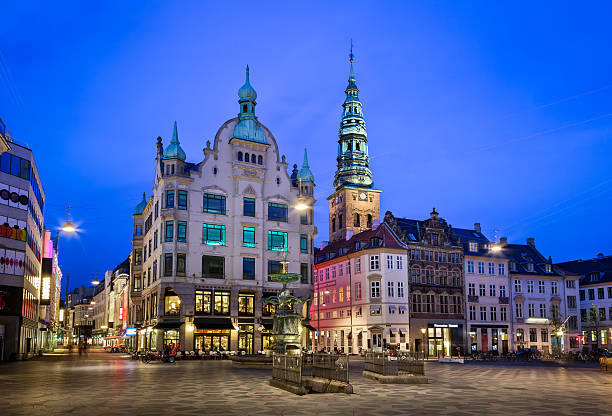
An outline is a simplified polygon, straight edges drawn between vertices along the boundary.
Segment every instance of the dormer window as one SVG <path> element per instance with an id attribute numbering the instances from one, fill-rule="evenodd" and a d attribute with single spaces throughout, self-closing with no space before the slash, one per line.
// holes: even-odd
<path id="1" fill-rule="evenodd" d="M 438 234 L 434 233 L 433 233 L 431 237 L 432 245 L 437 246 L 439 243 L 439 238 Z"/>
<path id="2" fill-rule="evenodd" d="M 478 244 L 475 242 L 469 242 L 469 251 L 472 252 L 477 252 L 478 250 Z"/>
<path id="3" fill-rule="evenodd" d="M 552 268 L 551 264 L 546 264 L 545 267 L 546 273 L 552 273 Z"/>
<path id="4" fill-rule="evenodd" d="M 534 264 L 530 262 L 528 263 L 527 264 L 527 269 L 529 272 L 533 272 L 534 270 Z"/>
<path id="5" fill-rule="evenodd" d="M 510 264 L 510 269 L 511 271 L 515 271 L 517 270 L 516 263 L 517 262 L 512 261 L 508 264 Z"/>
<path id="6" fill-rule="evenodd" d="M 380 247 L 382 244 L 382 239 L 378 238 L 372 238 L 370 241 L 371 248 L 372 247 Z"/>
<path id="7" fill-rule="evenodd" d="M 599 272 L 594 272 L 589 274 L 589 281 L 591 282 L 595 282 L 599 280 Z"/>

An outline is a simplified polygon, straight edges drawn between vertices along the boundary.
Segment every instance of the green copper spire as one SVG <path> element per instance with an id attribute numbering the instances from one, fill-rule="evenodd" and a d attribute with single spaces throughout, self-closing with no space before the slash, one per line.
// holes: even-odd
<path id="1" fill-rule="evenodd" d="M 172 139 L 170 143 L 164 151 L 163 156 L 164 159 L 178 159 L 185 162 L 186 157 L 185 153 L 181 147 L 178 137 L 177 123 L 175 120 L 174 124 L 173 129 Z"/>
<path id="2" fill-rule="evenodd" d="M 238 124 L 234 127 L 233 137 L 254 142 L 266 144 L 265 134 L 263 130 L 256 121 L 255 110 L 257 94 L 256 92 L 250 83 L 250 72 L 248 64 L 246 67 L 246 79 L 244 84 L 238 91 L 240 111 L 238 115 L 239 120 Z"/>
<path id="3" fill-rule="evenodd" d="M 354 57 L 352 40 L 349 56 L 350 70 L 348 82 L 345 92 L 346 96 L 343 106 L 343 116 L 340 124 L 338 145 L 337 168 L 334 181 L 334 186 L 337 190 L 345 186 L 353 186 L 367 188 L 372 188 L 373 184 L 371 172 L 369 168 L 368 142 L 366 129 L 362 111 L 362 104 L 358 96 L 359 90 L 356 84 L 353 66 Z"/>
<path id="4" fill-rule="evenodd" d="M 307 154 L 307 150 L 305 147 L 304 152 L 304 158 L 302 167 L 297 175 L 297 177 L 298 181 L 305 182 L 309 181 L 314 183 L 314 176 L 312 172 L 309 167 Z"/>
<path id="5" fill-rule="evenodd" d="M 143 191 L 143 194 L 142 201 L 136 206 L 133 214 L 135 215 L 139 215 L 143 213 L 145 209 L 147 204 L 146 199 L 146 195 Z"/>

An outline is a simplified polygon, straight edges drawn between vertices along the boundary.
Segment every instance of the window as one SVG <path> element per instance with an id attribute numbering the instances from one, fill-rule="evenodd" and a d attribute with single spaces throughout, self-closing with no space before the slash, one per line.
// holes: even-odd
<path id="1" fill-rule="evenodd" d="M 607 320 L 606 319 L 606 312 L 605 308 L 599 308 L 599 319 L 603 321 Z"/>
<path id="2" fill-rule="evenodd" d="M 217 246 L 225 245 L 225 226 L 223 225 L 203 224 L 203 235 L 202 240 L 203 244 Z"/>
<path id="3" fill-rule="evenodd" d="M 470 320 L 475 321 L 476 319 L 476 308 L 474 305 L 470 305 L 469 308 L 469 314 Z"/>
<path id="4" fill-rule="evenodd" d="M 379 260 L 379 255 L 370 255 L 370 270 L 378 270 L 380 269 Z"/>
<path id="5" fill-rule="evenodd" d="M 489 288 L 490 296 L 495 297 L 496 295 L 496 286 L 494 285 L 489 285 Z"/>
<path id="6" fill-rule="evenodd" d="M 350 301 L 351 299 L 351 288 L 348 284 L 346 287 L 346 301 Z"/>
<path id="7" fill-rule="evenodd" d="M 173 254 L 171 253 L 165 253 L 164 256 L 164 276 L 172 276 L 173 272 Z"/>
<path id="8" fill-rule="evenodd" d="M 566 287 L 569 288 L 575 288 L 576 286 L 576 281 L 574 280 L 566 280 Z"/>
<path id="9" fill-rule="evenodd" d="M 530 280 L 528 281 L 527 282 L 527 292 L 529 293 L 533 293 L 534 291 L 534 281 Z"/>
<path id="10" fill-rule="evenodd" d="M 207 278 L 224 279 L 224 265 L 225 261 L 224 257 L 220 256 L 216 256 L 202 255 L 202 277 Z"/>
<path id="11" fill-rule="evenodd" d="M 487 317 L 486 308 L 485 306 L 481 306 L 480 309 L 480 319 L 481 321 L 485 321 L 487 320 L 486 315 Z"/>
<path id="12" fill-rule="evenodd" d="M 153 242 L 154 240 L 154 250 L 157 249 L 158 243 L 158 230 L 155 230 L 154 235 Z"/>
<path id="13" fill-rule="evenodd" d="M 541 318 L 546 318 L 546 304 L 542 304 L 542 302 L 539 306 L 540 319 Z"/>
<path id="14" fill-rule="evenodd" d="M 176 275 L 181 276 L 185 276 L 186 272 L 186 254 L 184 253 L 177 253 L 176 262 Z"/>
<path id="15" fill-rule="evenodd" d="M 171 242 L 173 241 L 174 231 L 174 222 L 172 221 L 166 221 L 165 226 L 165 242 Z"/>
<path id="16" fill-rule="evenodd" d="M 342 263 L 341 262 L 338 266 L 338 276 L 343 276 L 343 272 L 344 268 Z M 347 266 L 348 267 L 351 267 L 349 266 L 348 265 L 347 263 Z"/>
<path id="17" fill-rule="evenodd" d="M 178 193 L 178 209 L 183 210 L 187 210 L 187 191 L 179 190 Z"/>
<path id="18" fill-rule="evenodd" d="M 545 267 L 546 273 L 552 273 L 552 265 L 550 264 L 546 264 Z"/>
<path id="19" fill-rule="evenodd" d="M 180 242 L 186 242 L 186 235 L 187 223 L 184 221 L 178 221 L 177 224 L 177 241 Z"/>
<path id="20" fill-rule="evenodd" d="M 354 221 L 354 227 L 360 227 L 360 215 L 357 213 L 355 213 L 353 217 Z"/>
<path id="21" fill-rule="evenodd" d="M 598 299 L 603 299 L 605 298 L 604 293 L 604 289 L 605 288 L 602 287 L 598 288 Z"/>
<path id="22" fill-rule="evenodd" d="M 474 273 L 475 271 L 474 265 L 474 261 L 468 259 L 467 264 L 468 273 Z"/>
<path id="23" fill-rule="evenodd" d="M 484 284 L 479 284 L 479 296 L 486 296 L 486 285 Z"/>
<path id="24" fill-rule="evenodd" d="M 514 280 L 514 290 L 516 293 L 520 293 L 522 292 L 521 281 L 519 280 Z"/>
<path id="25" fill-rule="evenodd" d="M 300 213 L 300 224 L 305 225 L 309 224 L 308 223 L 308 214 L 305 210 Z"/>
<path id="26" fill-rule="evenodd" d="M 243 155 L 242 151 L 238 151 L 237 157 L 238 161 L 243 161 Z M 243 112 L 247 112 L 246 111 L 244 107 L 243 105 Z"/>
<path id="27" fill-rule="evenodd" d="M 581 301 L 585 301 L 586 300 L 585 297 L 585 290 L 582 290 L 582 288 L 579 292 L 580 299 Z"/>
<path id="28" fill-rule="evenodd" d="M 543 280 L 539 280 L 538 283 L 538 290 L 540 294 L 546 293 L 545 292 L 545 282 Z"/>
<path id="29" fill-rule="evenodd" d="M 500 307 L 500 320 L 502 321 L 506 321 L 507 319 L 507 308 L 505 307 Z"/>
<path id="30" fill-rule="evenodd" d="M 274 221 L 278 221 L 287 222 L 288 220 L 288 212 L 287 205 L 275 203 L 268 203 L 268 220 Z"/>
<path id="31" fill-rule="evenodd" d="M 412 311 L 415 312 L 421 312 L 421 294 L 412 294 Z"/>
<path id="32" fill-rule="evenodd" d="M 612 298 L 612 287 L 608 287 L 607 290 L 607 292 L 608 298 Z"/>
<path id="33" fill-rule="evenodd" d="M 505 275 L 505 265 L 503 264 L 498 264 L 498 274 L 501 276 Z"/>
<path id="34" fill-rule="evenodd" d="M 238 297 L 238 314 L 244 316 L 254 316 L 254 294 L 244 294 L 240 293 Z"/>
<path id="35" fill-rule="evenodd" d="M 475 284 L 473 283 L 469 283 L 468 286 L 468 295 L 471 296 L 476 296 L 475 288 Z"/>
<path id="36" fill-rule="evenodd" d="M 331 269 L 331 278 L 334 279 L 336 278 L 337 272 L 336 273 L 337 268 L 336 266 L 332 266 Z"/>
<path id="37" fill-rule="evenodd" d="M 577 307 L 576 296 L 567 296 L 567 302 L 568 308 L 573 309 L 574 309 Z"/>
<path id="38" fill-rule="evenodd" d="M 524 329 L 520 328 L 519 327 L 516 331 L 517 342 L 521 343 L 524 342 Z"/>
<path id="39" fill-rule="evenodd" d="M 379 305 L 372 305 L 374 306 L 370 306 L 370 315 L 381 315 L 381 306 Z"/>
<path id="40" fill-rule="evenodd" d="M 587 313 L 586 309 L 580 309 L 581 316 L 581 320 L 582 322 L 586 322 L 587 320 Z"/>
<path id="41" fill-rule="evenodd" d="M 394 297 L 394 282 L 387 282 L 387 296 L 390 297 Z"/>
<path id="42" fill-rule="evenodd" d="M 535 305 L 531 303 L 529 303 L 528 306 L 528 317 L 530 318 L 535 317 Z"/>
<path id="43" fill-rule="evenodd" d="M 485 272 L 484 262 L 478 262 L 478 273 L 480 274 L 484 274 Z"/>
<path id="44" fill-rule="evenodd" d="M 272 274 L 278 274 L 283 272 L 283 270 L 282 265 L 280 261 L 270 260 L 268 260 L 268 281 L 270 281 L 270 279 L 269 275 Z"/>
<path id="45" fill-rule="evenodd" d="M 253 198 L 249 198 L 245 197 L 244 199 L 243 197 L 243 214 L 244 216 L 255 217 L 255 199 Z"/>
<path id="46" fill-rule="evenodd" d="M 212 311 L 212 292 L 209 290 L 196 290 L 196 314 L 201 314 L 210 315 Z"/>
<path id="47" fill-rule="evenodd" d="M 490 308 L 490 320 L 493 321 L 497 321 L 497 307 L 493 306 L 491 307 Z"/>
<path id="48" fill-rule="evenodd" d="M 556 281 L 551 281 L 551 294 L 554 295 L 558 295 L 558 282 Z"/>
<path id="49" fill-rule="evenodd" d="M 530 342 L 537 342 L 537 329 L 535 328 L 530 328 L 529 330 L 529 334 Z"/>
<path id="50" fill-rule="evenodd" d="M 488 263 L 489 274 L 492 275 L 496 274 L 495 273 L 495 264 L 493 263 Z"/>
<path id="51" fill-rule="evenodd" d="M 469 251 L 472 252 L 477 252 L 478 250 L 478 244 L 475 242 L 469 242 Z"/>
<path id="52" fill-rule="evenodd" d="M 389 255 L 387 255 L 386 258 L 387 265 L 387 269 L 393 269 L 393 256 Z"/>
<path id="53" fill-rule="evenodd" d="M 244 156 L 244 161 L 246 162 L 250 162 L 250 157 L 249 153 L 245 153 Z"/>
<path id="54" fill-rule="evenodd" d="M 300 266 L 300 282 L 305 284 L 309 283 L 308 280 L 308 263 L 301 263 Z"/>
<path id="55" fill-rule="evenodd" d="M 246 280 L 255 280 L 255 259 L 253 258 L 244 257 L 243 260 L 243 279 Z"/>
<path id="56" fill-rule="evenodd" d="M 434 306 L 435 296 L 432 294 L 426 294 L 425 297 L 425 301 L 424 312 L 433 313 L 434 311 Z"/>
<path id="57" fill-rule="evenodd" d="M 168 190 L 166 193 L 166 204 L 165 208 L 174 208 L 174 199 L 175 191 L 173 190 Z"/>
<path id="58" fill-rule="evenodd" d="M 243 246 L 246 247 L 255 247 L 255 228 L 251 227 L 243 227 Z"/>
<path id="59" fill-rule="evenodd" d="M 220 214 L 225 215 L 226 213 L 226 200 L 225 196 L 213 194 L 209 194 L 205 193 L 203 196 L 203 212 L 216 214 Z"/>
<path id="60" fill-rule="evenodd" d="M 397 295 L 399 298 L 403 298 L 404 296 L 404 287 L 403 282 L 398 282 L 397 287 Z"/>
<path id="61" fill-rule="evenodd" d="M 515 306 L 515 312 L 516 318 L 520 318 L 519 319 L 523 318 L 523 305 L 520 303 L 516 303 Z"/>
<path id="62" fill-rule="evenodd" d="M 399 270 L 403 269 L 403 257 L 401 256 L 396 256 L 396 268 Z"/>
<path id="63" fill-rule="evenodd" d="M 257 164 L 262 165 L 263 163 L 263 159 L 261 155 L 258 155 L 257 160 Z"/>
<path id="64" fill-rule="evenodd" d="M 411 282 L 414 283 L 421 283 L 421 279 L 420 270 L 419 268 L 412 268 L 411 271 Z"/>
<path id="65" fill-rule="evenodd" d="M 380 298 L 380 281 L 376 280 L 374 280 L 370 282 L 370 297 L 373 298 Z"/>
<path id="66" fill-rule="evenodd" d="M 361 300 L 362 297 L 361 292 L 361 284 L 362 283 L 359 282 L 355 283 L 355 300 Z"/>
<path id="67" fill-rule="evenodd" d="M 165 315 L 179 315 L 180 313 L 180 308 L 181 302 L 179 297 L 175 294 L 171 295 L 167 294 L 165 297 Z"/>
<path id="68" fill-rule="evenodd" d="M 287 251 L 288 247 L 288 235 L 286 232 L 268 231 L 268 249 L 276 251 Z"/>
<path id="69" fill-rule="evenodd" d="M 301 234 L 300 237 L 300 252 L 303 253 L 308 253 L 308 236 L 304 234 Z M 342 265 L 339 266 L 342 267 Z"/>
<path id="70" fill-rule="evenodd" d="M 588 298 L 589 300 L 593 300 L 595 299 L 594 290 L 595 289 L 588 289 Z"/>
<path id="71" fill-rule="evenodd" d="M 449 297 L 450 296 L 444 294 L 440 295 L 440 313 L 449 313 Z"/>
<path id="72" fill-rule="evenodd" d="M 230 315 L 230 291 L 219 291 L 215 290 L 214 295 L 214 315 Z"/>
<path id="73" fill-rule="evenodd" d="M 360 259 L 358 258 L 359 259 L 355 259 L 355 273 L 357 274 L 361 272 Z"/>

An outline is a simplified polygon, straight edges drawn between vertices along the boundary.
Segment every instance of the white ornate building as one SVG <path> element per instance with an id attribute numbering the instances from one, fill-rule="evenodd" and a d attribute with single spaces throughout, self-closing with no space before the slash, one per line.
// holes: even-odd
<path id="1" fill-rule="evenodd" d="M 301 281 L 289 285 L 295 295 L 305 297 L 312 293 L 313 238 L 317 229 L 313 226 L 314 180 L 305 155 L 303 168 L 298 173 L 295 164 L 292 177 L 287 172 L 287 163 L 269 129 L 259 122 L 255 115 L 256 93 L 249 81 L 249 70 L 247 66 L 246 81 L 239 91 L 239 115 L 222 124 L 215 136 L 213 143 L 207 142 L 203 150 L 203 160 L 196 163 L 187 162 L 185 153 L 180 146 L 176 123 L 170 144 L 164 149 L 158 137 L 155 177 L 153 195 L 137 206 L 134 215 L 131 291 L 133 310 L 129 312 L 132 325 L 139 327 L 139 348 L 160 348 L 166 343 L 179 342 L 184 350 L 222 350 L 256 352 L 269 345 L 272 325 L 272 310 L 261 303 L 265 297 L 276 295 L 282 285 L 268 280 L 268 274 L 280 272 L 282 261 L 286 258 L 289 273 L 301 273 Z M 304 341 L 308 338 L 304 329 Z"/>

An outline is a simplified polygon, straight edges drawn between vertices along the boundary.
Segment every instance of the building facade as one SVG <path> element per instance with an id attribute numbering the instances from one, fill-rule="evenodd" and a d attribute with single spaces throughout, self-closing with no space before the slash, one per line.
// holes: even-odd
<path id="1" fill-rule="evenodd" d="M 463 246 L 464 254 L 465 294 L 467 327 L 468 353 L 484 352 L 491 352 L 495 354 L 504 354 L 513 350 L 510 337 L 511 320 L 509 290 L 509 277 L 508 260 L 503 254 L 498 244 L 489 241 L 487 237 L 482 233 L 480 224 L 475 222 L 474 229 L 451 228 L 453 233 L 459 245 Z"/>
<path id="2" fill-rule="evenodd" d="M 464 293 L 463 248 L 458 244 L 450 226 L 439 215 L 433 208 L 429 219 L 422 221 L 395 217 L 388 210 L 384 220 L 408 247 L 410 272 L 410 335 L 412 350 L 416 352 L 423 352 L 430 357 L 444 357 L 465 353 L 466 341 L 466 327 Z"/>
<path id="3" fill-rule="evenodd" d="M 296 296 L 308 297 L 312 292 L 313 239 L 316 230 L 313 224 L 314 178 L 305 157 L 305 163 L 292 179 L 287 172 L 287 163 L 269 129 L 258 121 L 255 112 L 257 94 L 251 85 L 247 66 L 246 82 L 239 90 L 239 114 L 222 125 L 217 132 L 213 143 L 207 142 L 204 148 L 204 160 L 194 163 L 187 162 L 185 153 L 180 145 L 176 123 L 170 144 L 165 148 L 158 137 L 154 187 L 152 196 L 139 204 L 134 213 L 133 247 L 130 298 L 134 305 L 128 314 L 140 328 L 139 348 L 161 349 L 165 344 L 180 343 L 182 349 L 203 351 L 224 350 L 254 352 L 267 348 L 271 341 L 272 307 L 262 303 L 264 299 L 279 292 L 281 284 L 269 280 L 268 274 L 281 272 L 286 261 L 288 273 L 300 273 L 301 280 L 288 286 Z M 304 340 L 308 339 L 306 329 L 303 335 Z"/>
<path id="4" fill-rule="evenodd" d="M 359 353 L 363 350 L 380 350 L 390 348 L 401 350 L 409 350 L 408 332 L 409 328 L 408 297 L 408 263 L 406 247 L 387 225 L 383 223 L 376 228 L 356 234 L 347 240 L 338 240 L 317 251 L 315 255 L 315 294 L 311 309 L 311 323 L 316 329 L 314 345 L 318 350 L 337 351 L 344 353 Z"/>
<path id="5" fill-rule="evenodd" d="M 578 309 L 577 301 L 579 276 L 565 272 L 560 268 L 553 265 L 551 259 L 547 259 L 536 249 L 534 239 L 529 237 L 526 244 L 509 244 L 503 237 L 500 241 L 501 252 L 509 261 L 511 310 L 512 318 L 511 336 L 516 350 L 525 348 L 536 349 L 545 353 L 560 352 L 579 349 L 577 338 L 580 334 L 580 323 L 577 317 Z"/>
<path id="6" fill-rule="evenodd" d="M 580 339 L 584 349 L 595 351 L 599 349 L 609 349 L 612 342 L 612 256 L 606 256 L 599 254 L 595 259 L 570 261 L 556 264 L 560 269 L 580 276 L 579 287 L 579 298 L 581 333 Z"/>
<path id="7" fill-rule="evenodd" d="M 0 155 L 0 336 L 0 360 L 16 359 L 30 356 L 39 351 L 42 336 L 39 327 L 39 306 L 50 303 L 50 298 L 40 299 L 42 287 L 41 276 L 45 196 L 31 149 L 11 139 L 10 144 L 11 149 Z M 51 287 L 45 286 L 45 294 L 51 294 Z"/>
<path id="8" fill-rule="evenodd" d="M 58 234 L 52 239 L 50 230 L 45 230 L 43 236 L 43 255 L 41 267 L 41 284 L 39 318 L 40 322 L 41 340 L 40 348 L 47 350 L 53 350 L 57 345 L 58 339 L 63 342 L 64 335 L 61 326 L 59 318 L 59 310 L 62 276 L 61 269 L 59 265 L 58 248 Z"/>

